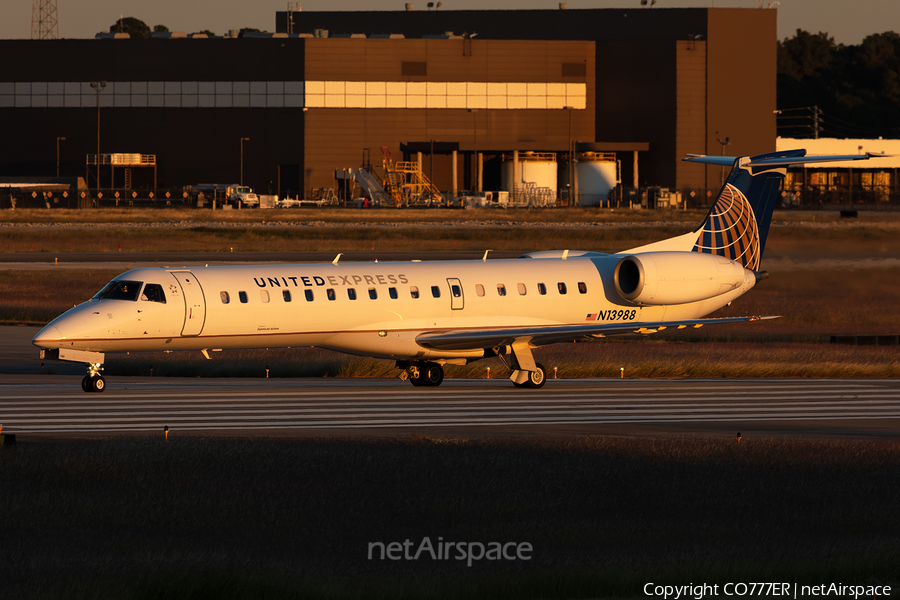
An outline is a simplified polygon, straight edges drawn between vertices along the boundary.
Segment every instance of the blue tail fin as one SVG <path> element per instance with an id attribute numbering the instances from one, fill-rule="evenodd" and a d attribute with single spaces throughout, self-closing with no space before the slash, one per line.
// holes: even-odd
<path id="1" fill-rule="evenodd" d="M 686 161 L 733 167 L 727 181 L 720 192 L 706 219 L 697 231 L 698 235 L 693 251 L 722 255 L 741 263 L 747 269 L 758 270 L 766 242 L 778 193 L 788 165 L 795 164 L 849 160 L 866 160 L 872 155 L 826 156 L 807 157 L 805 149 L 769 153 L 750 157 L 691 156 L 682 160 Z"/>

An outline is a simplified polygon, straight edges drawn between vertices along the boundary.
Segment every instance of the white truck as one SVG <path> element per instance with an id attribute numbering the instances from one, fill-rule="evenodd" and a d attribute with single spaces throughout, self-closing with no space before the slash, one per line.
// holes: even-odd
<path id="1" fill-rule="evenodd" d="M 228 202 L 236 206 L 237 206 L 240 201 L 240 206 L 251 207 L 259 206 L 259 197 L 254 193 L 250 187 L 244 186 L 237 184 L 231 184 L 226 191 L 226 197 Z"/>

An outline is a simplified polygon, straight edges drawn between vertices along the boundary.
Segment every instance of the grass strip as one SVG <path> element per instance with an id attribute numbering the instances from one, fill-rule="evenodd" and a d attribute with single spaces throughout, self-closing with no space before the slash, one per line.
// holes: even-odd
<path id="1" fill-rule="evenodd" d="M 900 441 L 796 440 L 722 438 L 597 437 L 541 439 L 489 439 L 431 438 L 424 432 L 409 439 L 267 439 L 183 437 L 173 431 L 167 443 L 159 436 L 105 439 L 20 440 L 16 449 L 0 452 L 0 505 L 5 543 L 0 548 L 0 572 L 7 595 L 18 598 L 518 598 L 641 597 L 644 582 L 671 584 L 767 581 L 898 584 L 900 526 L 895 500 L 900 492 Z M 457 560 L 368 560 L 369 542 L 419 540 L 427 536 L 433 540 L 530 542 L 534 550 L 530 561 L 476 561 L 471 568 Z"/>

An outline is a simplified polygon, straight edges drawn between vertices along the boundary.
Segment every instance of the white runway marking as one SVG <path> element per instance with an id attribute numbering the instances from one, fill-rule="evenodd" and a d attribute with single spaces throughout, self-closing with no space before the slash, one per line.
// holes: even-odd
<path id="1" fill-rule="evenodd" d="M 442 388 L 412 388 L 405 384 L 382 380 L 332 380 L 328 381 L 282 380 L 259 383 L 229 380 L 162 380 L 149 383 L 120 380 L 113 385 L 130 393 L 85 394 L 77 388 L 61 393 L 47 393 L 47 386 L 0 386 L 0 420 L 6 433 L 68 432 L 77 433 L 160 431 L 167 424 L 173 431 L 422 427 L 437 426 L 468 426 L 659 423 L 699 423 L 761 421 L 840 420 L 852 428 L 852 422 L 870 419 L 900 424 L 900 390 L 900 382 L 889 380 L 806 380 L 652 381 L 570 380 L 550 381 L 542 390 L 515 390 L 502 380 L 448 380 Z M 58 383 L 48 387 L 69 390 Z"/>

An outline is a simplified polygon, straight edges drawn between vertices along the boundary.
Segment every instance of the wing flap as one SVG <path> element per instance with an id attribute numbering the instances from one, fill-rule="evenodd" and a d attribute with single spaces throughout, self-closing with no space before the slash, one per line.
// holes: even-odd
<path id="1" fill-rule="evenodd" d="M 427 332 L 416 336 L 416 342 L 423 348 L 446 351 L 496 347 L 526 341 L 533 346 L 539 346 L 591 336 L 632 335 L 647 335 L 671 327 L 685 328 L 690 326 L 696 328 L 704 325 L 745 322 L 780 318 L 777 316 L 750 316 L 674 321 L 590 324 L 481 329 L 469 329 Z"/>

